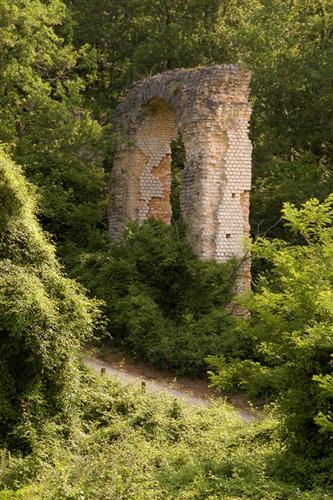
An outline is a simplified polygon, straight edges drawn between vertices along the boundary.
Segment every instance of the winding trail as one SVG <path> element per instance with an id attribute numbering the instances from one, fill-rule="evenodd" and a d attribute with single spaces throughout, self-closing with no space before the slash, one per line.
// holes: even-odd
<path id="1" fill-rule="evenodd" d="M 187 388 L 181 387 L 175 382 L 171 382 L 166 379 L 158 379 L 147 376 L 143 373 L 133 373 L 133 370 L 125 369 L 113 363 L 106 362 L 86 354 L 83 357 L 84 364 L 95 372 L 98 373 L 104 372 L 118 379 L 121 384 L 125 386 L 129 385 L 139 387 L 145 386 L 145 390 L 147 394 L 166 393 L 175 398 L 182 400 L 191 406 L 198 407 L 206 407 L 210 406 L 213 400 L 218 398 L 216 396 L 212 396 L 200 394 L 195 394 L 195 388 Z M 231 404 L 236 410 L 244 422 L 251 422 L 255 417 L 254 412 L 241 407 L 235 402 L 231 401 Z"/>

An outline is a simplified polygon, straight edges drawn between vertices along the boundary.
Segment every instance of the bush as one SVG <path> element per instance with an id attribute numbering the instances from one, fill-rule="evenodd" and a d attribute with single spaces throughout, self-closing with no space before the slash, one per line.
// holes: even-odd
<path id="1" fill-rule="evenodd" d="M 205 359 L 213 370 L 208 372 L 212 385 L 223 391 L 224 393 L 245 392 L 250 399 L 255 399 L 262 398 L 266 401 L 271 392 L 272 383 L 269 369 L 261 364 L 250 359 L 240 360 L 227 360 L 221 356 L 209 356 Z"/>
<path id="2" fill-rule="evenodd" d="M 26 447 L 49 418 L 63 419 L 69 423 L 77 386 L 77 368 L 75 358 L 81 343 L 91 335 L 97 311 L 95 304 L 87 299 L 77 285 L 63 275 L 55 257 L 54 249 L 39 227 L 35 215 L 36 210 L 34 190 L 25 180 L 19 169 L 4 152 L 0 151 L 0 289 L 0 379 L 0 441 L 12 446 Z"/>
<path id="3" fill-rule="evenodd" d="M 183 239 L 179 239 L 175 228 L 152 219 L 142 225 L 130 224 L 122 241 L 109 247 L 103 252 L 83 256 L 79 266 L 73 270 L 95 297 L 104 300 L 109 332 L 119 345 L 133 354 L 158 366 L 189 374 L 204 374 L 206 368 L 204 356 L 218 352 L 229 354 L 247 351 L 249 347 L 246 339 L 233 336 L 232 332 L 235 322 L 227 306 L 231 303 L 236 272 L 236 264 L 233 260 L 222 265 L 212 261 L 200 261 L 193 253 Z"/>
<path id="4" fill-rule="evenodd" d="M 333 194 L 322 204 L 312 198 L 299 209 L 286 203 L 284 210 L 284 218 L 289 229 L 298 235 L 299 245 L 276 240 L 272 241 L 259 238 L 253 246 L 253 255 L 268 262 L 272 268 L 259 278 L 255 290 L 243 303 L 251 312 L 251 319 L 243 323 L 243 332 L 253 340 L 254 363 L 241 357 L 236 363 L 224 365 L 222 371 L 213 376 L 213 384 L 223 388 L 237 371 L 240 375 L 236 383 L 238 388 L 245 384 L 252 392 L 254 379 L 257 386 L 260 380 L 267 392 L 270 385 L 271 398 L 277 401 L 282 415 L 284 432 L 289 441 L 305 452 L 332 455 L 333 445 L 332 419 L 333 397 L 332 385 L 333 321 Z M 213 360 L 215 366 L 219 367 L 219 360 Z"/>

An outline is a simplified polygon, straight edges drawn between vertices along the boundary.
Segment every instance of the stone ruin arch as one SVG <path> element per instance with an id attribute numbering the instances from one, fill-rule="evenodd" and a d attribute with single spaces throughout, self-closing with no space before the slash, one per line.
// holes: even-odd
<path id="1" fill-rule="evenodd" d="M 124 225 L 131 220 L 143 221 L 152 216 L 169 224 L 171 219 L 170 193 L 171 189 L 171 141 L 180 133 L 184 143 L 186 154 L 186 161 L 182 174 L 180 199 L 181 213 L 186 226 L 186 238 L 194 251 L 200 258 L 224 261 L 233 256 L 244 258 L 243 239 L 249 235 L 249 194 L 251 186 L 251 145 L 248 135 L 248 129 L 251 110 L 248 100 L 249 92 L 250 72 L 236 65 L 216 65 L 191 69 L 179 69 L 162 73 L 138 82 L 133 86 L 117 109 L 114 120 L 118 139 L 110 182 L 109 225 L 111 238 L 116 240 L 121 238 Z M 241 290 L 250 287 L 250 263 L 245 259 L 241 267 L 237 288 Z"/>

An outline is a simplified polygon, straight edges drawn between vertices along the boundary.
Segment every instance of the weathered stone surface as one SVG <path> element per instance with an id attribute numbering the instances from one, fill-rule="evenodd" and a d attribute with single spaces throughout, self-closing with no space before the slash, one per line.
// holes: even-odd
<path id="1" fill-rule="evenodd" d="M 170 170 L 171 156 L 170 143 L 180 132 L 186 151 L 186 162 L 182 175 L 180 202 L 183 218 L 187 228 L 187 238 L 195 253 L 202 258 L 223 261 L 233 256 L 242 258 L 244 254 L 243 239 L 249 235 L 249 193 L 251 186 L 251 144 L 248 137 L 248 127 L 251 111 L 248 100 L 250 75 L 248 71 L 236 65 L 215 65 L 215 66 L 169 71 L 141 81 L 134 85 L 118 108 L 114 119 L 118 138 L 114 165 L 110 180 L 110 195 L 109 220 L 111 237 L 116 240 L 121 237 L 124 225 L 130 220 L 144 221 L 147 217 L 155 217 L 169 223 L 171 218 L 170 197 L 171 174 Z M 245 262 L 241 268 L 238 289 L 250 287 L 250 262 Z"/>

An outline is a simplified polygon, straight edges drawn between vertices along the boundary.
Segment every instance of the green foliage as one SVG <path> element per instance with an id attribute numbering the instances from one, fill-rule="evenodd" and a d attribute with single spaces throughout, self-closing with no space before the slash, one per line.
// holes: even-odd
<path id="1" fill-rule="evenodd" d="M 278 222 L 283 202 L 289 201 L 299 205 L 312 196 L 323 199 L 333 190 L 332 163 L 332 97 L 331 86 L 333 43 L 332 33 L 333 7 L 331 0 L 296 0 L 287 2 L 283 0 L 249 0 L 242 2 L 235 0 L 173 0 L 168 2 L 152 0 L 128 0 L 124 3 L 110 0 L 67 0 L 78 27 L 74 31 L 74 42 L 78 48 L 87 42 L 97 50 L 97 81 L 88 86 L 88 93 L 99 116 L 104 120 L 132 81 L 169 69 L 219 63 L 246 63 L 253 75 L 251 84 L 253 111 L 251 136 L 254 146 L 254 186 L 251 205 L 251 226 L 254 234 L 286 235 L 282 225 Z"/>
<path id="2" fill-rule="evenodd" d="M 286 2 L 281 0 L 263 3 L 244 40 L 255 44 L 255 49 L 245 57 L 253 71 L 252 90 L 254 102 L 254 113 L 252 121 L 252 135 L 254 143 L 254 188 L 252 200 L 252 224 L 253 232 L 262 234 L 268 231 L 270 235 L 289 237 L 280 224 L 276 225 L 283 202 L 293 202 L 299 206 L 307 199 L 314 196 L 322 200 L 333 190 L 332 163 L 332 107 L 331 76 L 333 69 L 333 40 L 331 34 L 333 18 L 333 5 L 331 0 L 325 0 L 318 2 L 313 0 Z"/>
<path id="3" fill-rule="evenodd" d="M 250 399 L 264 398 L 266 400 L 270 396 L 272 384 L 269 369 L 258 362 L 250 359 L 229 359 L 228 361 L 222 356 L 208 356 L 206 360 L 212 370 L 208 372 L 213 386 L 223 390 L 224 393 L 234 393 L 237 391 L 245 392 Z"/>
<path id="4" fill-rule="evenodd" d="M 75 274 L 95 296 L 105 301 L 105 313 L 108 320 L 108 329 L 117 342 L 137 356 L 157 365 L 171 368 L 184 373 L 204 373 L 205 367 L 204 357 L 209 354 L 246 348 L 247 344 L 241 338 L 238 343 L 232 333 L 233 320 L 231 312 L 225 307 L 231 302 L 233 284 L 236 273 L 236 263 L 232 261 L 222 265 L 212 261 L 201 261 L 195 256 L 183 239 L 178 238 L 177 229 L 155 220 L 150 220 L 140 227 L 136 224 L 129 224 L 123 242 L 108 247 L 105 251 L 82 256 L 80 266 L 74 269 Z"/>
<path id="5" fill-rule="evenodd" d="M 278 402 L 280 411 L 283 416 L 285 434 L 302 449 L 322 454 L 333 453 L 333 437 L 331 421 L 333 404 L 332 391 L 332 372 L 331 357 L 333 353 L 333 266 L 333 194 L 321 204 L 315 199 L 311 199 L 298 209 L 289 204 L 285 205 L 283 216 L 289 229 L 298 234 L 303 243 L 293 245 L 279 240 L 258 239 L 253 246 L 253 253 L 255 257 L 266 260 L 271 266 L 271 270 L 259 277 L 255 292 L 243 303 L 251 311 L 251 319 L 243 324 L 244 332 L 252 338 L 257 363 L 251 362 L 249 371 L 249 361 L 244 358 L 231 367 L 231 374 L 228 366 L 224 366 L 222 372 L 213 377 L 214 384 L 223 386 L 229 383 L 234 371 L 239 370 L 242 382 L 236 385 L 247 384 L 249 392 L 253 391 L 253 378 L 258 378 L 266 388 L 270 386 L 274 397 Z M 218 366 L 218 360 L 214 363 Z"/>
<path id="6" fill-rule="evenodd" d="M 191 409 L 163 395 L 148 397 L 135 388 L 122 388 L 112 379 L 106 376 L 97 378 L 82 374 L 77 426 L 69 437 L 64 437 L 61 425 L 48 425 L 31 455 L 23 458 L 3 450 L 0 461 L 0 498 L 23 498 L 44 499 L 73 498 L 143 499 L 188 498 L 194 499 L 219 498 L 231 500 L 237 498 L 281 500 L 289 498 L 319 500 L 331 497 L 332 491 L 329 486 L 329 473 L 323 462 L 301 458 L 285 454 L 276 430 L 277 424 L 272 418 L 248 424 L 242 423 L 231 408 L 221 403 L 204 410 Z"/>
<path id="7" fill-rule="evenodd" d="M 333 377 L 332 373 L 321 376 L 316 375 L 312 378 L 318 382 L 322 391 L 324 401 L 333 401 Z M 319 425 L 322 431 L 331 435 L 333 434 L 333 409 L 331 404 L 330 410 L 320 411 L 319 413 L 315 418 L 316 423 Z"/>
<path id="8" fill-rule="evenodd" d="M 216 62 L 232 62 L 234 54 L 232 37 L 235 29 L 242 26 L 243 10 L 238 1 L 185 0 L 170 0 L 167 4 L 162 0 L 127 0 L 126 3 L 109 0 L 68 0 L 67 4 L 71 7 L 77 28 L 74 32 L 74 43 L 79 47 L 88 42 L 97 50 L 97 82 L 89 87 L 89 92 L 99 116 L 106 117 L 111 103 L 112 108 L 119 96 L 132 82 L 152 74 L 179 67 L 189 67 Z M 249 7 L 257 2 L 250 0 Z"/>
<path id="9" fill-rule="evenodd" d="M 5 441 L 11 446 L 25 447 L 42 428 L 45 420 L 50 418 L 63 419 L 69 424 L 77 385 L 77 369 L 75 357 L 82 342 L 91 335 L 96 309 L 95 305 L 86 298 L 76 284 L 62 275 L 61 269 L 55 258 L 54 248 L 48 241 L 37 223 L 34 190 L 25 180 L 20 170 L 4 152 L 0 150 L 0 205 L 1 211 L 0 234 L 0 377 L 2 382 L 0 389 L 0 443 Z"/>
<path id="10" fill-rule="evenodd" d="M 172 158 L 171 169 L 171 184 L 170 203 L 172 211 L 172 224 L 178 225 L 176 229 L 180 234 L 184 232 L 183 222 L 181 216 L 180 200 L 181 184 L 181 172 L 184 167 L 186 158 L 186 154 L 184 145 L 181 137 L 179 134 L 178 138 L 171 143 Z"/>
<path id="11" fill-rule="evenodd" d="M 106 230 L 106 192 L 105 177 L 102 161 L 107 157 L 110 140 L 106 140 L 107 132 L 92 117 L 83 98 L 83 93 L 86 83 L 93 80 L 94 54 L 86 45 L 76 50 L 57 33 L 69 17 L 64 4 L 59 0 L 44 2 L 37 0 L 0 0 L 0 51 L 2 55 L 0 62 L 0 141 L 9 144 L 14 159 L 25 168 L 25 173 L 40 189 L 43 227 L 55 236 L 62 254 L 66 253 L 66 247 L 71 244 L 80 247 L 88 246 L 101 238 L 100 233 Z"/>

